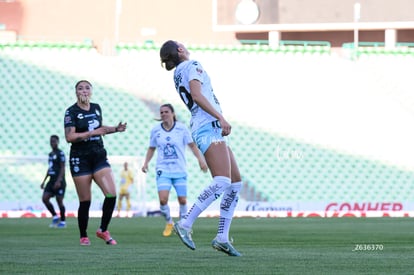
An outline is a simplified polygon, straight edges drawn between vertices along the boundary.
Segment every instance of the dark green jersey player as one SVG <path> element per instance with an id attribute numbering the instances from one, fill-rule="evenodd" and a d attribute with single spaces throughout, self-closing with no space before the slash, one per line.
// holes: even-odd
<path id="1" fill-rule="evenodd" d="M 81 80 L 76 83 L 75 88 L 77 102 L 67 109 L 64 118 L 65 138 L 71 145 L 69 162 L 72 177 L 74 181 L 79 199 L 78 218 L 78 223 L 81 245 L 91 245 L 87 232 L 90 204 L 91 206 L 91 185 L 93 180 L 99 186 L 105 197 L 102 207 L 102 213 L 101 224 L 96 233 L 96 237 L 103 239 L 108 245 L 117 245 L 116 241 L 110 235 L 108 228 L 116 201 L 116 188 L 111 167 L 107 159 L 107 155 L 102 138 L 103 135 L 111 134 L 126 131 L 126 123 L 120 123 L 116 126 L 105 126 L 102 122 L 102 111 L 98 104 L 89 102 L 92 95 L 92 86 L 90 82 L 85 80 Z"/>
<path id="2" fill-rule="evenodd" d="M 53 217 L 51 227 L 55 227 L 62 228 L 66 227 L 65 216 L 65 207 L 63 201 L 64 196 L 66 187 L 65 174 L 65 155 L 63 151 L 58 148 L 59 141 L 59 137 L 56 135 L 52 135 L 50 138 L 50 143 L 52 150 L 49 154 L 48 158 L 48 162 L 49 166 L 45 177 L 41 185 L 41 188 L 44 189 L 42 199 L 43 202 Z M 59 217 L 55 211 L 53 206 L 50 202 L 50 198 L 55 196 L 60 210 L 60 223 L 59 221 Z M 49 179 L 45 188 L 45 182 L 48 177 Z"/>

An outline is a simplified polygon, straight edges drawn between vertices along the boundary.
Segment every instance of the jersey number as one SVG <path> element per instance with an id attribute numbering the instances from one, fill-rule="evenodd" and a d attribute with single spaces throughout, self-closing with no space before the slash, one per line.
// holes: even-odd
<path id="1" fill-rule="evenodd" d="M 185 88 L 186 87 L 181 86 L 179 89 L 179 93 L 182 100 L 185 104 L 189 110 L 191 110 L 194 104 L 194 102 L 191 95 Z"/>

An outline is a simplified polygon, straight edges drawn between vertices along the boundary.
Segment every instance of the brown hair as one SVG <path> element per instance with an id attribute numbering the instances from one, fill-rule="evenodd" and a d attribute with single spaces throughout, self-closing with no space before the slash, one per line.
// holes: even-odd
<path id="1" fill-rule="evenodd" d="M 165 107 L 169 108 L 170 110 L 173 114 L 173 120 L 176 121 L 177 121 L 176 114 L 175 116 L 174 106 L 173 108 L 172 104 L 168 103 L 161 105 L 160 108 Z M 156 119 L 154 120 L 161 121 L 161 119 L 160 119 Z"/>
<path id="2" fill-rule="evenodd" d="M 85 80 L 82 80 L 78 81 L 75 85 L 75 89 L 77 90 L 78 85 L 82 82 L 86 82 L 88 85 L 92 87 L 92 85 L 89 81 Z"/>
<path id="3" fill-rule="evenodd" d="M 178 47 L 177 42 L 172 40 L 167 40 L 162 46 L 160 50 L 160 55 L 161 63 L 166 65 L 165 66 L 166 70 L 170 71 L 174 68 L 180 63 L 180 59 L 178 53 Z"/>

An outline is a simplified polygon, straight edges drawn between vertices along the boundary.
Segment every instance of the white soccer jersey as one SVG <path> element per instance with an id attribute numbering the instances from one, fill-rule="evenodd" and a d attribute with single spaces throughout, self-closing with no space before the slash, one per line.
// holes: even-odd
<path id="1" fill-rule="evenodd" d="M 189 85 L 191 80 L 198 80 L 201 84 L 202 93 L 216 110 L 221 113 L 221 108 L 219 103 L 214 94 L 211 84 L 210 78 L 199 62 L 193 60 L 181 62 L 174 71 L 174 77 L 175 87 L 181 98 L 190 110 L 192 115 L 190 124 L 192 132 L 200 128 L 201 126 L 216 120 L 218 120 L 206 112 L 195 103 L 192 98 Z"/>
<path id="2" fill-rule="evenodd" d="M 157 154 L 156 171 L 162 171 L 163 175 L 168 175 L 180 173 L 187 173 L 185 151 L 187 145 L 193 142 L 192 138 L 187 127 L 182 123 L 176 121 L 174 126 L 167 132 L 162 126 L 162 123 L 158 124 L 152 129 L 150 137 L 150 144 L 149 146 L 157 149 Z"/>

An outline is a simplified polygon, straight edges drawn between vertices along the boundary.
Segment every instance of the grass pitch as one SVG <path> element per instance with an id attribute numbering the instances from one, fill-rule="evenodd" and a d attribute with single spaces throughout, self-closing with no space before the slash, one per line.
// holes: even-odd
<path id="1" fill-rule="evenodd" d="M 234 218 L 231 233 L 234 239 L 234 246 L 244 255 L 240 257 L 230 257 L 220 252 L 213 250 L 210 244 L 216 233 L 218 218 L 200 218 L 195 222 L 193 238 L 198 248 L 194 251 L 186 248 L 174 234 L 170 237 L 163 237 L 162 232 L 164 225 L 163 219 L 158 217 L 146 218 L 113 218 L 109 229 L 119 245 L 109 246 L 93 235 L 101 220 L 94 218 L 90 219 L 88 230 L 92 244 L 88 247 L 80 246 L 76 219 L 69 218 L 65 229 L 48 228 L 51 219 L 28 218 L 24 219 L 0 219 L 0 274 L 7 274 L 244 274 L 412 274 L 414 270 L 414 220 L 409 218 Z"/>

